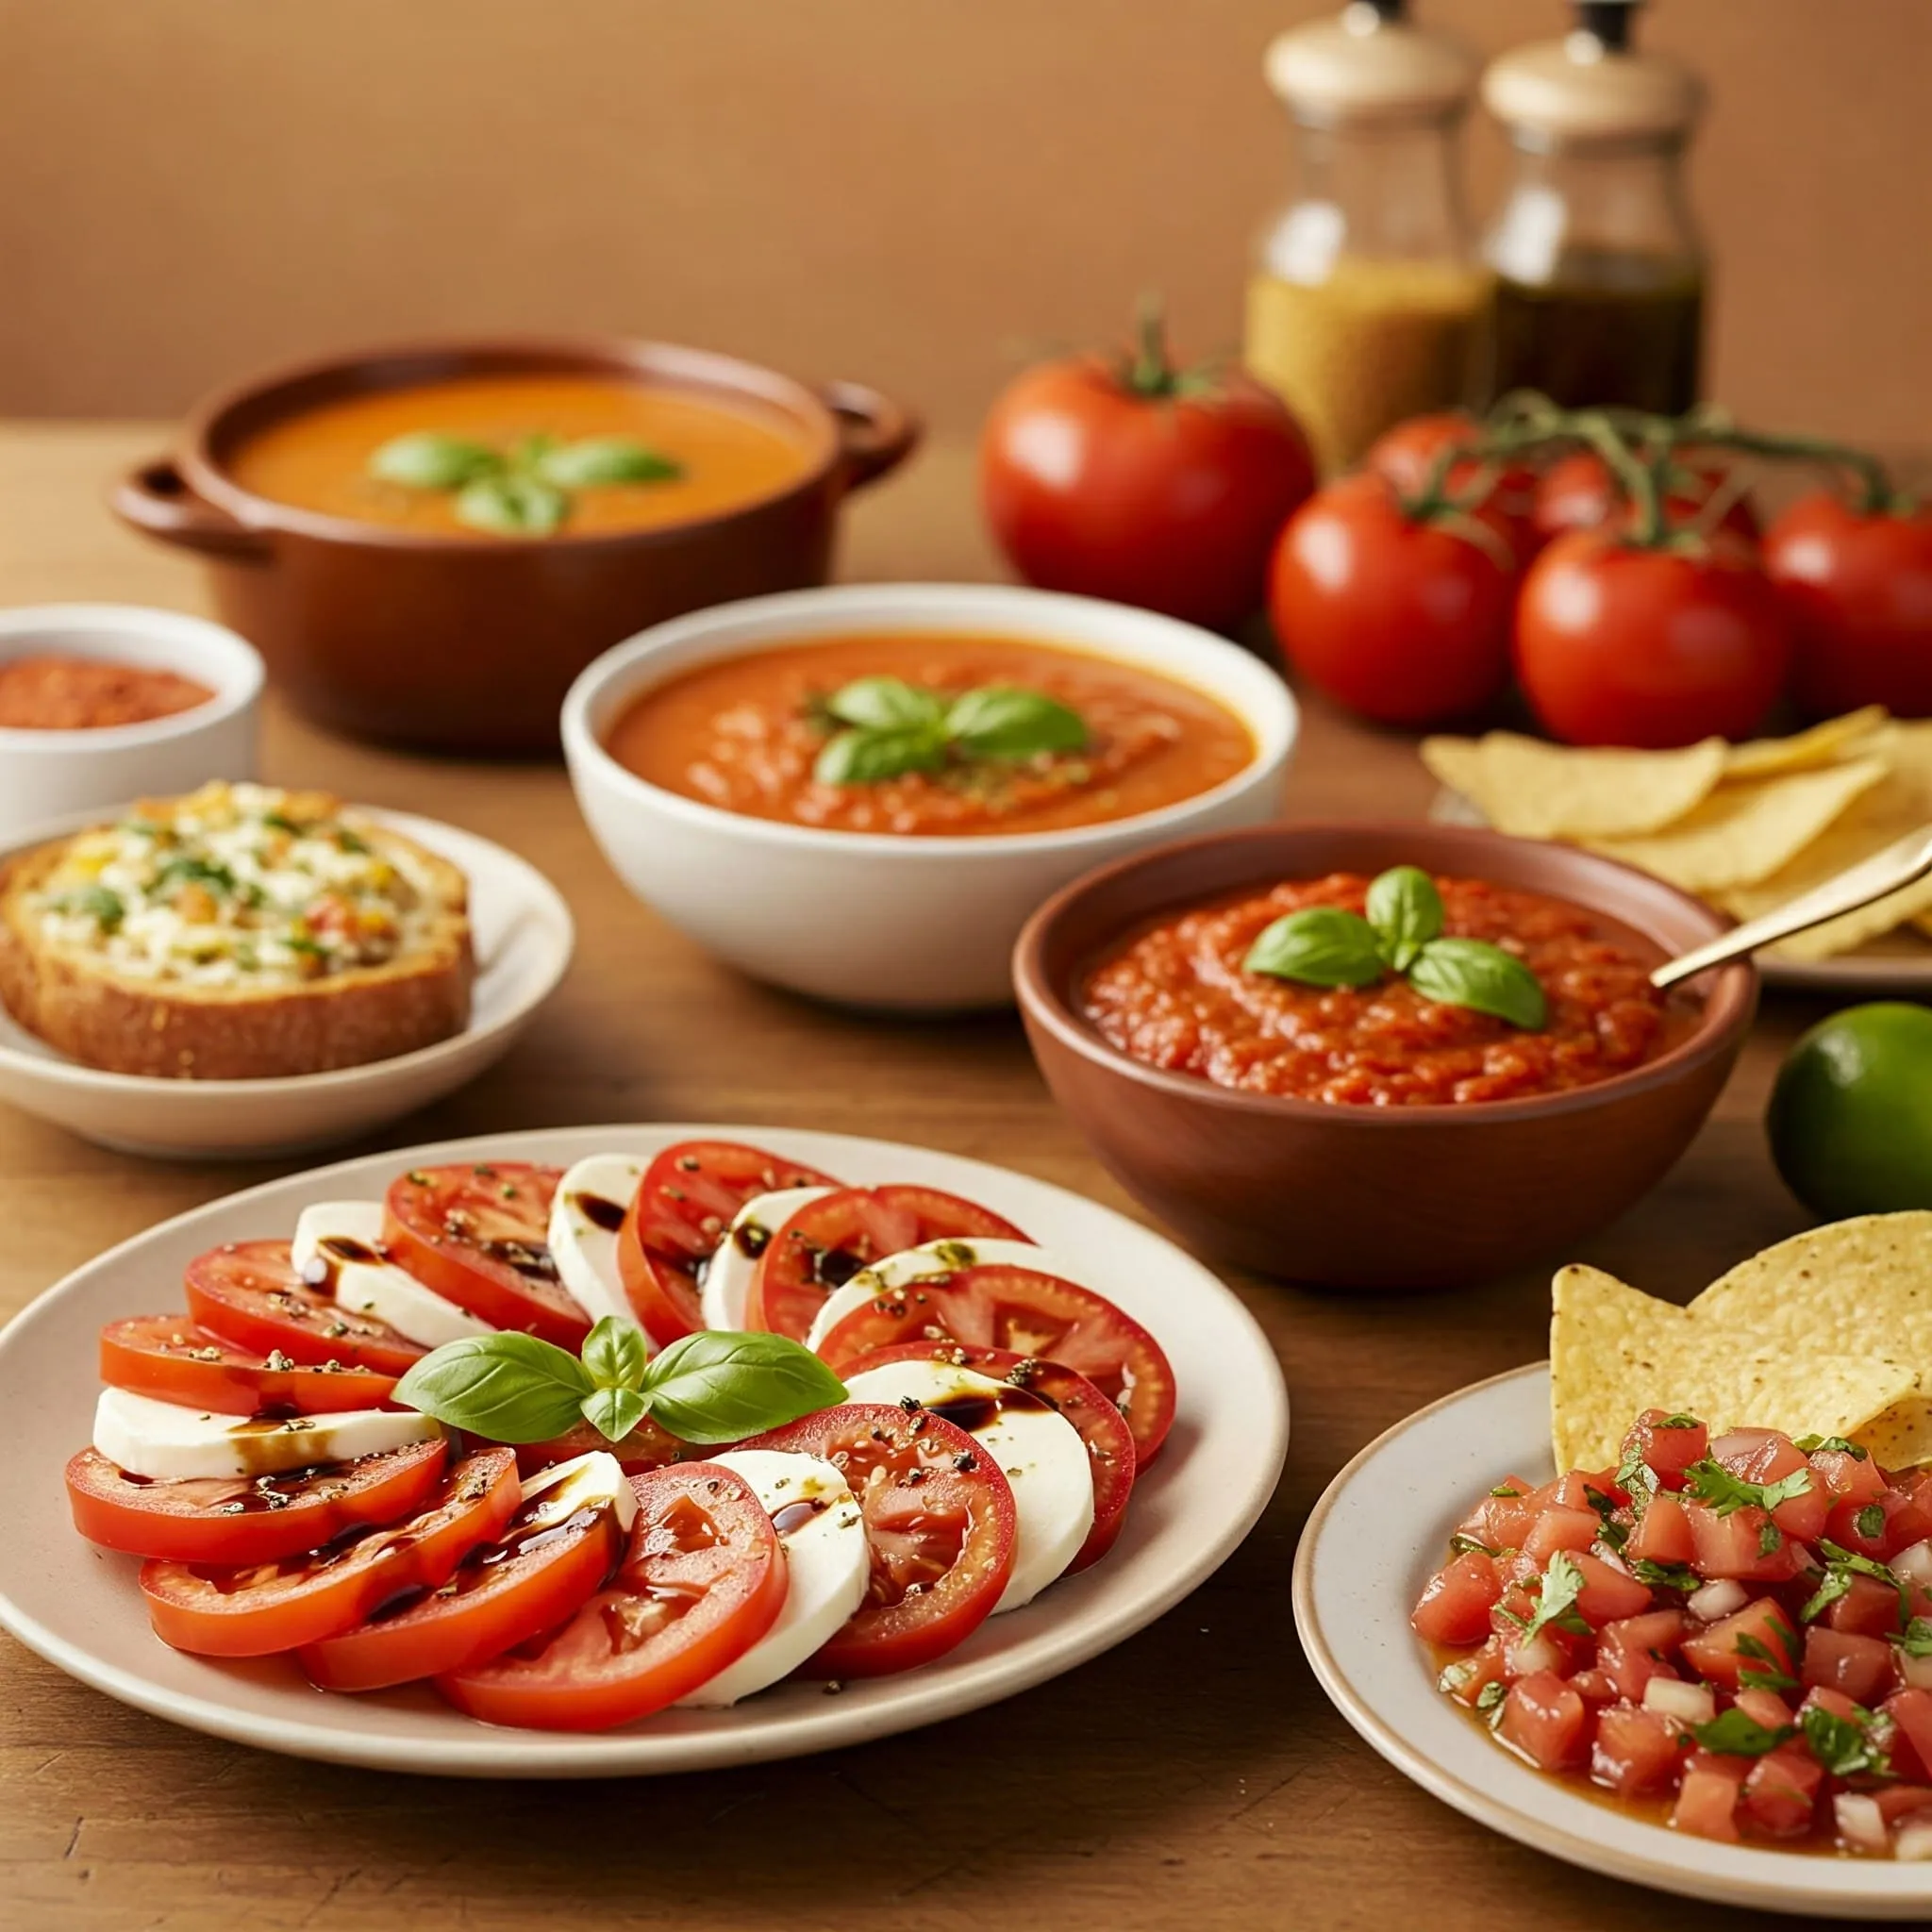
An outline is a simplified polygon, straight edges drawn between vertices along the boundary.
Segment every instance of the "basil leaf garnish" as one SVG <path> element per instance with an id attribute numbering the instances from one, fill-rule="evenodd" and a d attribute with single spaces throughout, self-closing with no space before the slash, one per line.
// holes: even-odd
<path id="1" fill-rule="evenodd" d="M 466 439 L 435 432 L 415 432 L 399 436 L 382 444 L 369 458 L 369 470 L 376 478 L 417 490 L 453 491 L 501 467 L 501 457 L 488 446 Z"/>
<path id="2" fill-rule="evenodd" d="M 1518 957 L 1486 941 L 1463 938 L 1439 938 L 1424 943 L 1409 972 L 1409 982 L 1424 998 L 1486 1013 L 1528 1030 L 1541 1029 L 1547 1018 L 1547 1001 L 1538 978 Z"/>
<path id="3" fill-rule="evenodd" d="M 838 722 L 865 731 L 939 731 L 944 716 L 938 699 L 930 693 L 891 675 L 875 675 L 859 678 L 843 686 L 824 701 L 824 709 Z"/>
<path id="4" fill-rule="evenodd" d="M 636 1390 L 625 1387 L 601 1387 L 583 1398 L 580 1407 L 581 1415 L 611 1441 L 620 1441 L 632 1432 L 648 1412 L 648 1403 Z"/>
<path id="5" fill-rule="evenodd" d="M 949 740 L 970 758 L 1018 758 L 1083 749 L 1088 742 L 1087 727 L 1077 712 L 1044 694 L 1012 687 L 989 686 L 965 691 L 947 710 L 943 725 Z"/>
<path id="6" fill-rule="evenodd" d="M 703 1445 L 729 1442 L 782 1425 L 845 1399 L 845 1386 L 821 1358 L 790 1338 L 770 1334 L 701 1330 L 681 1338 L 654 1357 L 644 1371 L 641 1392 L 655 1420 L 680 1440 Z"/>
<path id="7" fill-rule="evenodd" d="M 813 774 L 817 782 L 835 785 L 877 783 L 913 772 L 938 770 L 944 761 L 944 743 L 935 729 L 850 730 L 840 733 L 823 747 L 814 762 Z"/>
<path id="8" fill-rule="evenodd" d="M 648 1341 L 638 1324 L 608 1315 L 598 1321 L 584 1343 L 581 1363 L 591 1383 L 599 1390 L 638 1389 L 650 1353 Z"/>
<path id="9" fill-rule="evenodd" d="M 627 436 L 615 435 L 589 439 L 546 449 L 535 458 L 535 468 L 543 480 L 565 491 L 609 485 L 669 480 L 683 475 L 683 465 Z"/>
<path id="10" fill-rule="evenodd" d="M 1360 916 L 1336 907 L 1305 908 L 1275 920 L 1257 936 L 1241 962 L 1244 970 L 1326 987 L 1361 987 L 1381 979 L 1386 969 L 1374 928 Z"/>
<path id="11" fill-rule="evenodd" d="M 1415 866 L 1399 866 L 1381 873 L 1372 883 L 1366 900 L 1366 915 L 1391 968 L 1404 974 L 1412 967 L 1424 945 L 1441 936 L 1444 922 L 1444 908 L 1437 887 L 1426 873 Z"/>
<path id="12" fill-rule="evenodd" d="M 456 1427 L 508 1444 L 541 1441 L 564 1433 L 574 1423 L 593 1384 L 579 1360 L 556 1345 L 521 1332 L 504 1331 L 445 1343 L 416 1362 L 398 1382 L 393 1399 Z"/>
<path id="13" fill-rule="evenodd" d="M 474 527 L 498 534 L 548 535 L 560 526 L 569 512 L 570 499 L 564 492 L 533 476 L 514 472 L 480 475 L 461 488 L 455 498 L 454 512 L 458 520 Z"/>

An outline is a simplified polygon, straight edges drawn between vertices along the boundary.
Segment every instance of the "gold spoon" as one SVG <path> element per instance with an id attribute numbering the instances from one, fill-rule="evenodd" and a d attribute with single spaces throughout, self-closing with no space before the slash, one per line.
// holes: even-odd
<path id="1" fill-rule="evenodd" d="M 1740 924 L 1706 945 L 1666 962 L 1650 974 L 1651 983 L 1659 990 L 1860 908 L 1913 883 L 1932 873 L 1932 826 L 1924 826 L 1792 900 L 1755 919 Z"/>

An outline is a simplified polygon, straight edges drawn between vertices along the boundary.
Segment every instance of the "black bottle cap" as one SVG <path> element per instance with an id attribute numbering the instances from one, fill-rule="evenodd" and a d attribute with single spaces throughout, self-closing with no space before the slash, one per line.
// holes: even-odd
<path id="1" fill-rule="evenodd" d="M 1577 0 L 1576 10 L 1578 29 L 1595 40 L 1606 51 L 1621 53 L 1629 49 L 1635 13 L 1641 0 Z"/>

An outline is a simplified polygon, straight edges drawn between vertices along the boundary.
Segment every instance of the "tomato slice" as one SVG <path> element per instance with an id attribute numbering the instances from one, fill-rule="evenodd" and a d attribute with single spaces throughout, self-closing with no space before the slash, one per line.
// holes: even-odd
<path id="1" fill-rule="evenodd" d="M 738 1211 L 756 1196 L 779 1190 L 813 1186 L 838 1188 L 841 1183 L 805 1165 L 744 1143 L 690 1141 L 666 1148 L 648 1165 L 619 1230 L 619 1272 L 640 1323 L 660 1347 L 705 1325 L 698 1299 L 703 1271 Z"/>
<path id="2" fill-rule="evenodd" d="M 280 1352 L 267 1356 L 235 1345 L 183 1315 L 152 1315 L 106 1324 L 99 1339 L 99 1374 L 108 1385 L 203 1410 L 225 1414 L 286 1416 L 383 1406 L 393 1393 L 394 1376 L 336 1363 L 326 1366 L 301 1364 Z"/>
<path id="3" fill-rule="evenodd" d="M 520 1473 L 526 1477 L 559 1463 L 597 1450 L 611 1453 L 626 1475 L 638 1474 L 685 1459 L 702 1459 L 704 1453 L 667 1432 L 647 1415 L 623 1440 L 613 1442 L 587 1420 L 577 1423 L 560 1436 L 538 1442 L 516 1445 Z"/>
<path id="4" fill-rule="evenodd" d="M 521 1493 L 511 1450 L 488 1449 L 467 1457 L 451 1469 L 424 1510 L 388 1527 L 357 1526 L 320 1549 L 237 1568 L 157 1559 L 143 1564 L 139 1579 L 156 1633 L 175 1649 L 214 1656 L 255 1657 L 312 1643 L 350 1627 L 392 1603 L 412 1601 L 446 1581 L 467 1551 L 498 1536 L 517 1507 Z"/>
<path id="5" fill-rule="evenodd" d="M 716 1463 L 695 1462 L 630 1478 L 641 1508 L 617 1574 L 560 1627 L 512 1648 L 491 1661 L 437 1677 L 437 1686 L 457 1707 L 488 1723 L 548 1729 L 601 1730 L 663 1709 L 739 1658 L 771 1628 L 785 1602 L 789 1577 L 776 1532 L 752 1490 L 733 1472 Z"/>
<path id="6" fill-rule="evenodd" d="M 583 1308 L 562 1285 L 548 1245 L 549 1215 L 561 1170 L 528 1162 L 457 1163 L 409 1171 L 391 1184 L 386 1198 L 384 1241 L 393 1260 L 425 1286 L 499 1328 L 526 1331 L 575 1353 L 592 1326 Z"/>
<path id="7" fill-rule="evenodd" d="M 841 1468 L 862 1508 L 872 1553 L 872 1577 L 866 1600 L 846 1625 L 803 1667 L 802 1674 L 835 1679 L 880 1675 L 915 1668 L 947 1653 L 978 1628 L 997 1604 L 1010 1574 L 1016 1533 L 1016 1507 L 1007 1477 L 964 1431 L 939 1416 L 892 1405 L 854 1403 L 826 1409 L 741 1446 L 810 1454 Z"/>
<path id="8" fill-rule="evenodd" d="M 299 1364 L 325 1366 L 331 1362 L 398 1377 L 427 1351 L 385 1323 L 341 1307 L 331 1296 L 305 1283 L 291 1262 L 288 1241 L 258 1241 L 227 1244 L 196 1257 L 187 1268 L 184 1290 L 193 1322 L 238 1347 L 266 1355 L 278 1351 Z"/>
<path id="9" fill-rule="evenodd" d="M 825 1296 L 872 1262 L 928 1241 L 949 1239 L 1030 1239 L 1009 1222 L 969 1200 L 933 1189 L 903 1184 L 869 1190 L 846 1189 L 803 1207 L 772 1239 L 754 1276 L 747 1314 L 749 1325 L 804 1341 Z"/>
<path id="10" fill-rule="evenodd" d="M 1008 1349 L 922 1341 L 888 1347 L 853 1363 L 845 1373 L 855 1374 L 876 1366 L 906 1360 L 930 1360 L 977 1370 L 1040 1396 L 1075 1426 L 1088 1449 L 1094 1491 L 1094 1520 L 1090 1536 L 1065 1572 L 1070 1574 L 1091 1566 L 1109 1550 L 1123 1527 L 1139 1461 L 1131 1430 L 1119 1408 L 1090 1380 L 1063 1364 L 1024 1356 Z"/>
<path id="11" fill-rule="evenodd" d="M 356 1628 L 303 1649 L 298 1660 L 312 1682 L 328 1690 L 361 1691 L 475 1667 L 566 1622 L 610 1577 L 628 1543 L 611 1505 L 585 1505 L 559 1524 L 542 1513 L 555 1497 L 541 1492 L 518 1507 L 499 1536 L 469 1550 L 447 1581 L 416 1601 L 394 1600 Z"/>
<path id="12" fill-rule="evenodd" d="M 447 1460 L 448 1444 L 441 1438 L 344 1462 L 257 1477 L 152 1480 L 127 1474 L 90 1447 L 71 1457 L 65 1474 L 75 1525 L 90 1541 L 132 1555 L 192 1563 L 240 1565 L 271 1562 L 324 1544 L 359 1525 L 391 1522 L 422 1507 L 436 1487 Z"/>
<path id="13" fill-rule="evenodd" d="M 886 1292 L 836 1324 L 818 1351 L 838 1374 L 881 1349 L 914 1341 L 954 1340 L 969 1347 L 996 1347 L 1062 1364 L 1087 1378 L 1126 1416 L 1141 1468 L 1154 1459 L 1173 1424 L 1175 1394 L 1171 1365 L 1153 1336 L 1103 1296 L 1050 1274 L 1011 1265 L 991 1264 L 963 1270 L 948 1277 Z"/>

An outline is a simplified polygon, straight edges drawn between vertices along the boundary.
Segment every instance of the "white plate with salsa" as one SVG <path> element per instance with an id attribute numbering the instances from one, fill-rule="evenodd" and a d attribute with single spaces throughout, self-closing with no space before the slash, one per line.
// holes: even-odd
<path id="1" fill-rule="evenodd" d="M 1449 1548 L 1449 1538 L 1470 1504 L 1512 1473 L 1540 1483 L 1551 1476 L 1549 1372 L 1539 1362 L 1474 1385 L 1418 1411 L 1369 1445 L 1335 1478 L 1308 1519 L 1297 1554 L 1292 1594 L 1297 1628 L 1318 1680 L 1351 1725 L 1385 1758 L 1433 1795 L 1498 1832 L 1588 1870 L 1701 1899 L 1841 1920 L 1932 1919 L 1932 1865 L 1835 1855 L 1820 1840 L 1821 1854 L 1682 1835 L 1662 1824 L 1663 1807 L 1646 1814 L 1575 1778 L 1543 1774 L 1498 1744 L 1482 1722 L 1438 1689 L 1438 1660 L 1409 1627 L 1410 1610 Z"/>

